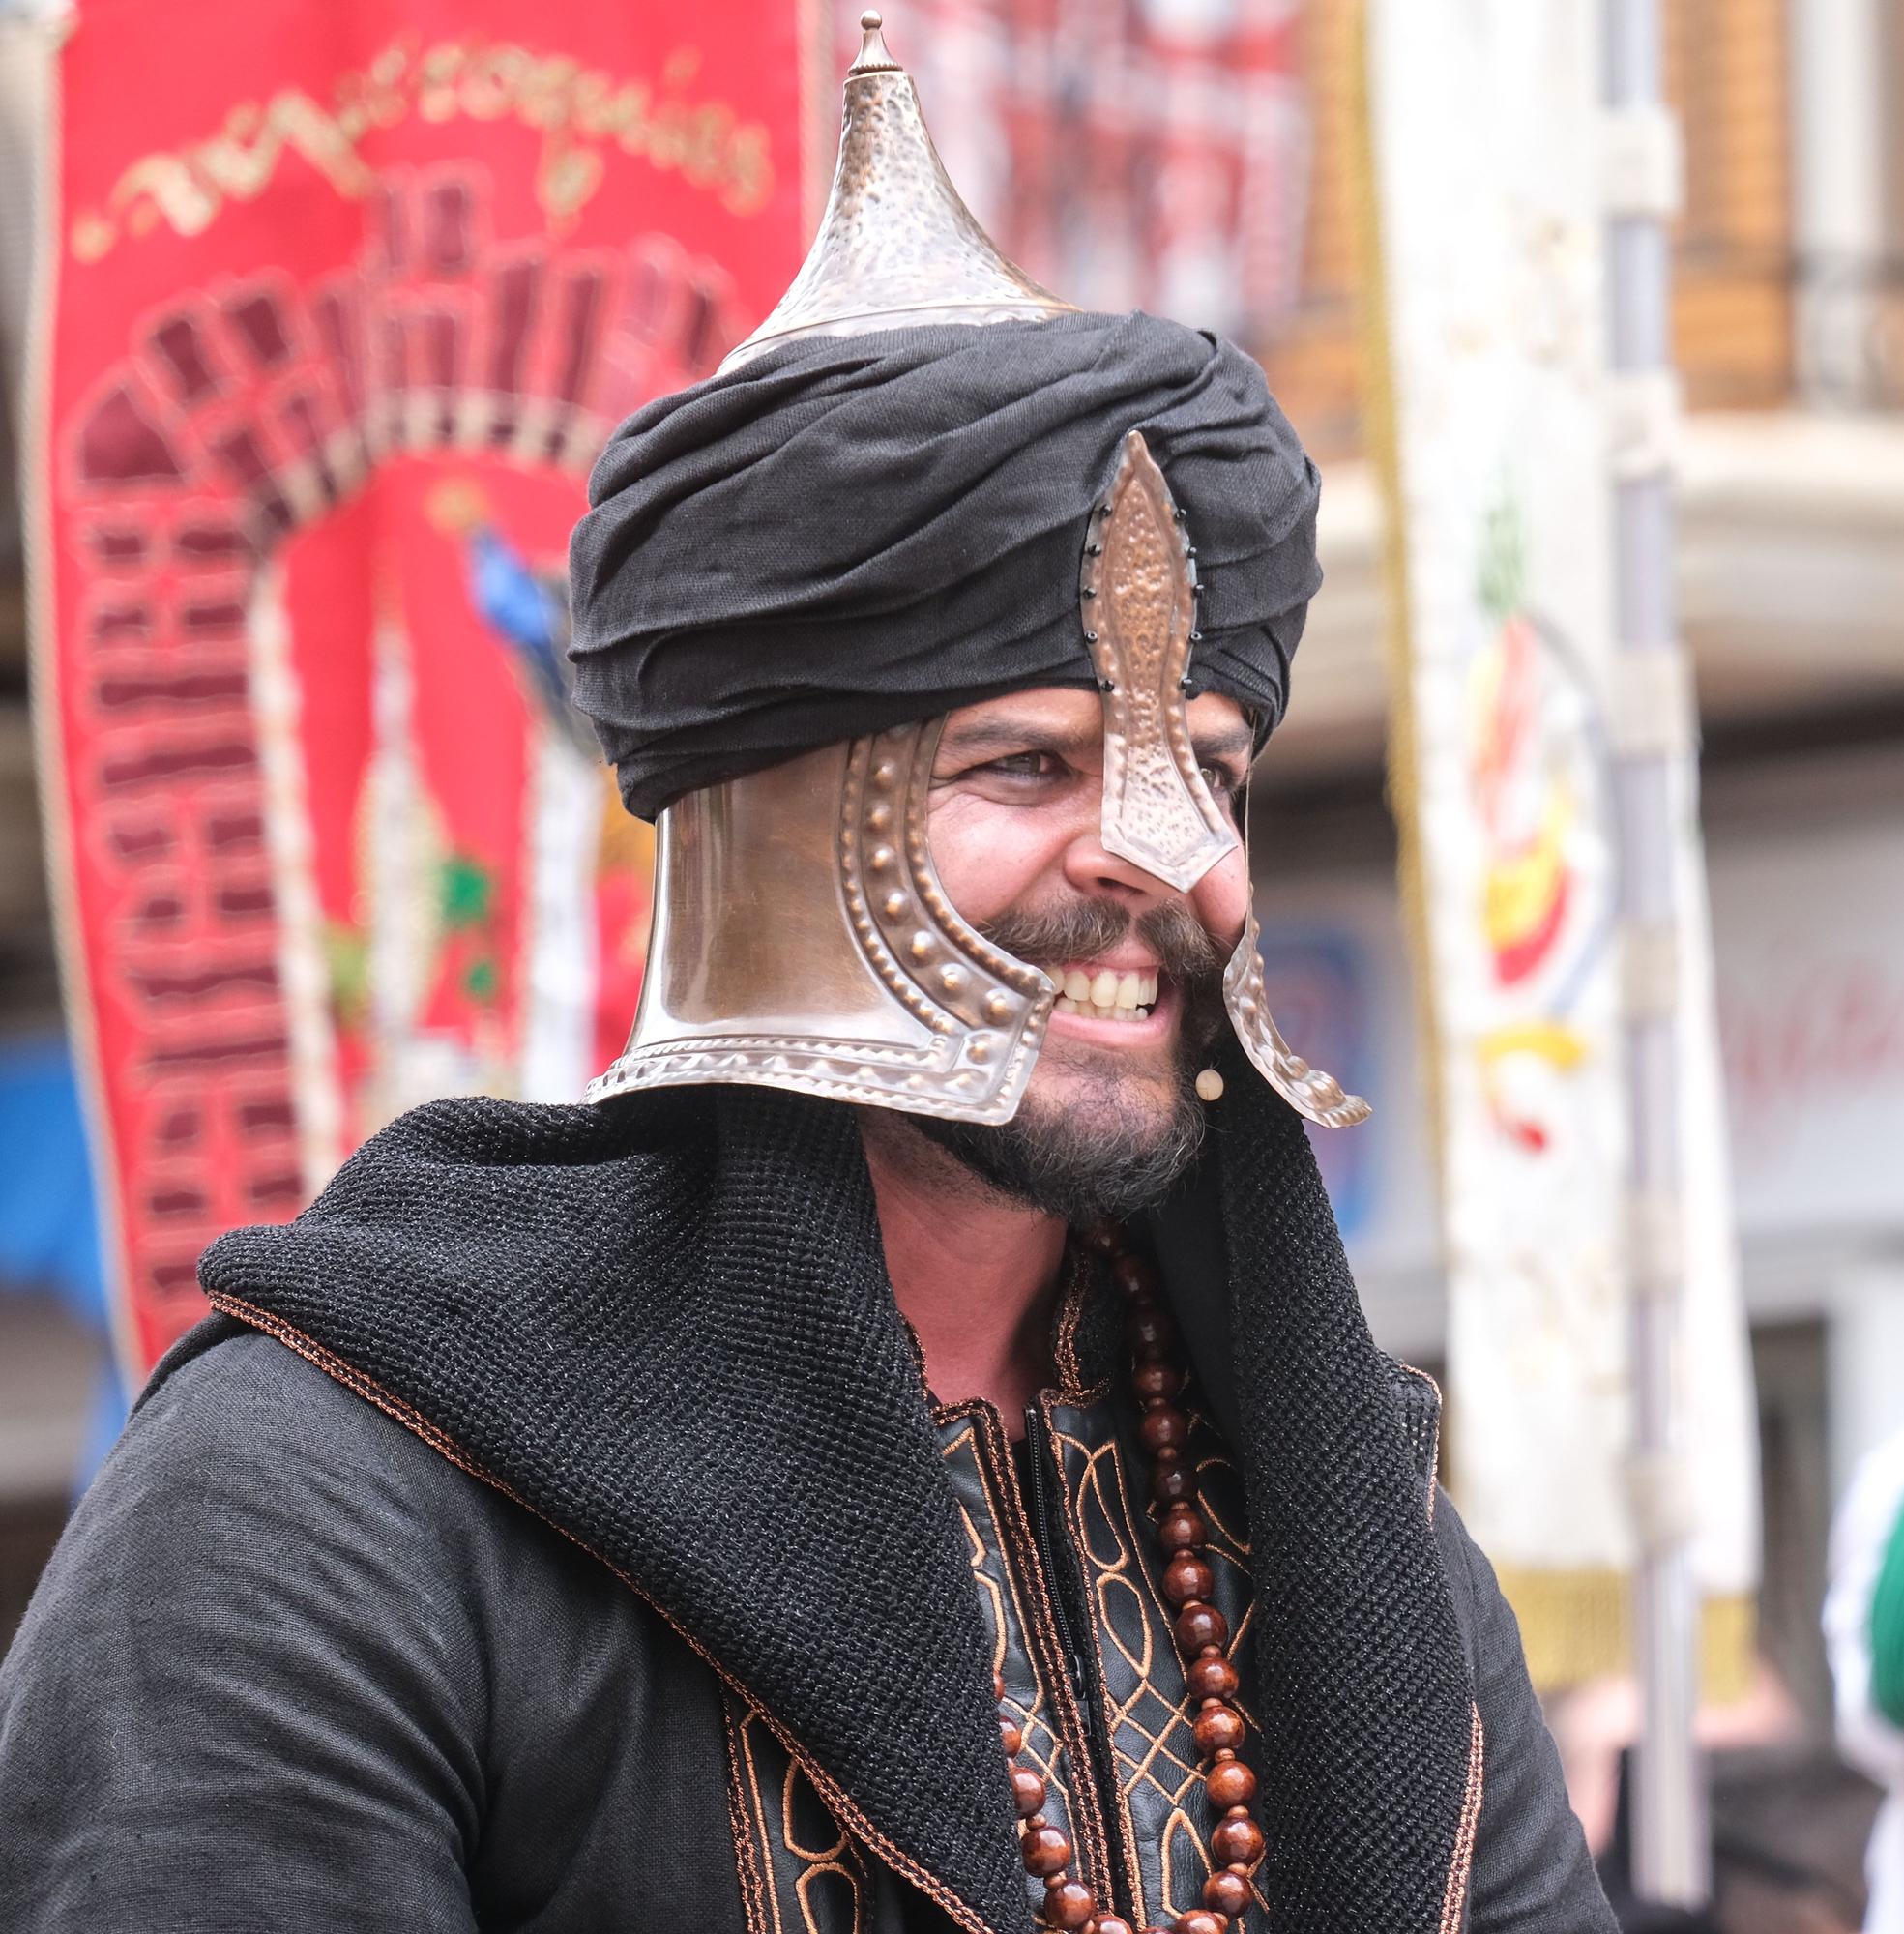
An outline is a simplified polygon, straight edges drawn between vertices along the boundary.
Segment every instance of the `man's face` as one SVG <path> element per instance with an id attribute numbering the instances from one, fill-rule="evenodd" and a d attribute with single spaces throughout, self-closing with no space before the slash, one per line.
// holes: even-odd
<path id="1" fill-rule="evenodd" d="M 1243 930 L 1249 894 L 1246 860 L 1235 850 L 1185 894 L 1105 849 L 1100 836 L 1103 740 L 1102 705 L 1093 691 L 1053 688 L 1027 690 L 962 709 L 949 716 L 935 755 L 929 819 L 931 856 L 948 895 L 964 918 L 1011 954 L 1042 968 L 1062 989 L 1018 1116 L 1003 1129 L 935 1123 L 924 1129 L 988 1179 L 1062 1214 L 1128 1213 L 1158 1195 L 1194 1151 L 1202 1120 L 1189 1084 L 1222 1019 L 1219 977 Z M 1193 746 L 1212 794 L 1233 813 L 1251 757 L 1251 731 L 1239 706 L 1210 694 L 1187 707 Z"/>

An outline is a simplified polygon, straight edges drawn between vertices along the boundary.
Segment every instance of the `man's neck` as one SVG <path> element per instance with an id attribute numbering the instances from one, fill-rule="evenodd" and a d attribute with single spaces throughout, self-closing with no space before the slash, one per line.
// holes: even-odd
<path id="1" fill-rule="evenodd" d="M 1068 1230 L 1062 1218 L 1016 1202 L 980 1180 L 949 1152 L 924 1137 L 905 1118 L 871 1109 L 862 1113 L 863 1137 L 875 1194 L 886 1259 L 898 1305 L 921 1340 L 929 1386 L 944 1403 L 981 1397 L 998 1408 L 1011 1434 L 1018 1435 L 1026 1408 L 1048 1380 L 1050 1324 Z"/>

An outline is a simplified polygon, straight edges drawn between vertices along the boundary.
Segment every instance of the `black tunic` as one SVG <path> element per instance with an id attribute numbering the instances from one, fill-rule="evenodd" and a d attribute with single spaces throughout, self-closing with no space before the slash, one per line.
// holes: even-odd
<path id="1" fill-rule="evenodd" d="M 778 1745 L 672 1629 L 592 1556 L 272 1339 L 214 1318 L 151 1392 L 73 1519 L 0 1676 L 0 1925 L 18 1934 L 400 1928 L 422 1934 L 598 1934 L 610 1929 L 928 1931 L 952 1923 L 843 1835 Z M 1472 1662 L 1488 1746 L 1470 1922 L 1477 1934 L 1564 1934 L 1611 1927 L 1522 1665 L 1512 1617 L 1445 1498 L 1435 1517 Z M 953 1461 L 995 1424 L 953 1423 Z M 1141 1860 L 1155 1877 L 1164 1849 L 1151 1815 Z M 742 1887 L 748 1881 L 778 1895 L 748 1912 Z M 1093 1635 L 1116 1662 L 1116 1638 Z"/>
<path id="2" fill-rule="evenodd" d="M 886 1284 L 854 1129 L 822 1108 L 681 1096 L 665 1108 L 584 1111 L 446 1103 L 385 1131 L 298 1225 L 213 1253 L 213 1295 L 269 1336 L 216 1317 L 168 1358 L 62 1541 L 0 1678 L 0 1924 L 10 1929 L 691 1927 L 718 1934 L 921 1934 L 1029 1925 L 991 1707 L 997 1662 L 1062 1793 L 1086 1876 L 1140 1916 L 1190 1905 L 1206 1825 L 1198 1784 L 1170 1770 L 1183 1719 L 1174 1655 L 1153 1628 L 1154 1533 L 1126 1480 L 1143 1461 L 1079 1299 L 1033 1448 L 1052 1493 L 1032 1512 L 990 1412 L 930 1409 Z M 1258 1275 L 1248 1224 L 1225 1205 L 1229 1261 L 1160 1240 L 1167 1284 L 1207 1386 L 1198 1450 L 1264 1782 L 1266 1920 L 1278 1928 L 1610 1929 L 1527 1679 L 1510 1615 L 1433 1480 L 1433 1398 L 1371 1350 L 1298 1197 L 1278 1218 L 1303 1238 L 1293 1269 Z M 1225 1274 L 1246 1334 L 1217 1362 L 1193 1318 L 1200 1269 Z M 1458 1686 L 1458 1747 L 1434 1698 L 1408 1694 Z M 1276 1150 L 1283 1177 L 1307 1156 L 1298 1132 Z"/>

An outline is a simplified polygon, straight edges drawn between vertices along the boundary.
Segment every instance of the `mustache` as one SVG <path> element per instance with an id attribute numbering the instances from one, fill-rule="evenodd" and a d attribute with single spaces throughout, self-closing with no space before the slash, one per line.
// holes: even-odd
<path id="1" fill-rule="evenodd" d="M 1164 974 L 1184 985 L 1193 987 L 1219 980 L 1229 957 L 1184 904 L 1174 902 L 1153 907 L 1139 917 L 1107 900 L 1080 898 L 1048 908 L 1029 911 L 1011 910 L 991 921 L 976 923 L 979 931 L 995 946 L 1029 965 L 1043 966 L 1091 958 L 1109 951 L 1123 940 L 1132 927 L 1156 955 Z"/>

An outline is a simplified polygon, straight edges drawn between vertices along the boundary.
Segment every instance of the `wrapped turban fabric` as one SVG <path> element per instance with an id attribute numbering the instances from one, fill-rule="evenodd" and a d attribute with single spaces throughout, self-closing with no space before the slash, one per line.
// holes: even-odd
<path id="1" fill-rule="evenodd" d="M 829 744 L 1031 686 L 1094 684 L 1076 592 L 1089 514 L 1109 482 L 1125 433 L 1141 429 L 1187 520 L 1202 588 L 1191 689 L 1226 693 L 1251 711 L 1265 733 L 1283 712 L 1291 659 L 1321 574 L 1314 556 L 1318 477 L 1251 358 L 1213 337 L 1136 312 L 801 339 L 643 409 L 624 424 L 598 463 L 571 549 L 575 702 L 593 720 L 630 811 L 647 818 L 683 793 Z"/>

